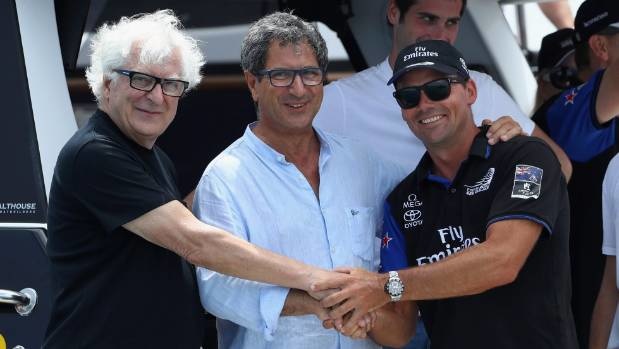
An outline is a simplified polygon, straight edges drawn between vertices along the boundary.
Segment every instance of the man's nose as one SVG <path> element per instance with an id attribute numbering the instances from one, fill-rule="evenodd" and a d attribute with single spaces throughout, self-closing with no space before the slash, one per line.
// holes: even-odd
<path id="1" fill-rule="evenodd" d="M 293 78 L 292 84 L 289 87 L 289 89 L 290 93 L 296 96 L 300 96 L 304 94 L 306 86 L 305 85 L 302 80 L 302 78 L 300 74 L 295 74 Z"/>
<path id="2" fill-rule="evenodd" d="M 164 98 L 163 89 L 162 85 L 158 82 L 157 82 L 151 91 L 147 93 L 147 97 L 154 102 L 158 103 L 162 102 Z"/>

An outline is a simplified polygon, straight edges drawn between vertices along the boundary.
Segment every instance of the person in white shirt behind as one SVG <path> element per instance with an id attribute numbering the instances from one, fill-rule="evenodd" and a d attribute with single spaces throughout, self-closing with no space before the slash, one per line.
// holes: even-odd
<path id="1" fill-rule="evenodd" d="M 602 251 L 606 256 L 606 263 L 601 285 L 592 316 L 589 344 L 589 349 L 619 349 L 619 286 L 617 274 L 617 254 L 619 250 L 619 217 L 617 213 L 619 209 L 619 154 L 611 160 L 607 169 L 603 183 L 603 238 Z"/>
<path id="2" fill-rule="evenodd" d="M 466 5 L 466 0 L 387 0 L 387 19 L 392 28 L 392 46 L 388 57 L 377 65 L 346 78 L 331 83 L 325 87 L 323 103 L 314 123 L 319 128 L 356 139 L 368 144 L 381 155 L 388 159 L 398 163 L 411 171 L 415 168 L 425 150 L 422 142 L 411 134 L 402 119 L 399 106 L 394 102 L 392 95 L 394 88 L 386 83 L 392 75 L 393 65 L 399 51 L 410 44 L 427 39 L 443 40 L 453 44 L 457 37 L 460 21 Z M 512 126 L 513 122 L 508 118 L 499 118 L 503 116 L 509 116 L 519 124 L 524 132 L 542 139 L 549 144 L 560 161 L 565 177 L 569 180 L 571 173 L 571 164 L 564 152 L 522 112 L 513 100 L 489 75 L 471 69 L 470 74 L 477 86 L 478 97 L 472 108 L 476 124 L 480 125 L 483 119 L 495 120 L 488 133 L 489 143 L 494 145 L 499 135 L 504 134 L 500 139 L 504 141 L 520 132 L 520 128 Z M 500 128 L 511 128 L 507 134 Z"/>

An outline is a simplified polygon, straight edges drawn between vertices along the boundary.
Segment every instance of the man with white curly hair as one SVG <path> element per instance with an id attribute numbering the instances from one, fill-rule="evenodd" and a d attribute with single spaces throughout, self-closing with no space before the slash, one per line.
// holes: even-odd
<path id="1" fill-rule="evenodd" d="M 182 204 L 172 162 L 154 143 L 174 119 L 180 96 L 200 82 L 200 69 L 204 61 L 195 40 L 181 32 L 180 22 L 170 10 L 122 18 L 118 23 L 101 26 L 93 40 L 91 65 L 87 71 L 87 77 L 99 107 L 87 124 L 70 139 L 59 155 L 50 191 L 47 252 L 51 260 L 53 306 L 44 348 L 199 348 L 204 334 L 204 323 L 192 263 L 235 276 L 305 290 L 318 280 L 348 276 L 311 267 L 257 247 L 227 232 L 201 222 Z"/>

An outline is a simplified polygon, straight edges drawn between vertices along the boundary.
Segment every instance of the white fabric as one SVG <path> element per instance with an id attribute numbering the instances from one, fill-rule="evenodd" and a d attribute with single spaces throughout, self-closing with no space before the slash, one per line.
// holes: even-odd
<path id="1" fill-rule="evenodd" d="M 326 86 L 322 106 L 313 124 L 324 130 L 356 139 L 367 145 L 386 158 L 403 166 L 410 172 L 415 168 L 425 151 L 423 143 L 413 135 L 402 118 L 401 110 L 393 96 L 394 87 L 386 83 L 393 74 L 387 58 L 382 63 L 346 78 L 333 82 Z M 520 124 L 524 131 L 531 134 L 535 125 L 519 108 L 511 98 L 489 75 L 471 70 L 470 75 L 477 85 L 478 97 L 472 108 L 475 121 L 478 126 L 484 118 L 495 120 L 501 116 L 508 115 Z"/>
<path id="2" fill-rule="evenodd" d="M 608 255 L 616 256 L 619 249 L 619 155 L 616 155 L 611 161 L 607 169 L 603 184 L 603 239 L 602 250 L 603 254 Z M 614 319 L 608 345 L 608 349 L 619 349 L 619 307 L 618 307 Z M 619 289 L 619 265 L 617 265 L 617 274 L 616 276 L 617 286 Z"/>
<path id="3" fill-rule="evenodd" d="M 282 155 L 259 139 L 251 130 L 252 125 L 248 126 L 243 136 L 220 154 L 208 165 L 197 187 L 193 207 L 196 217 L 207 223 L 229 231 L 254 244 L 312 265 L 328 269 L 345 266 L 378 271 L 380 241 L 379 237 L 382 221 L 382 205 L 388 193 L 406 175 L 402 168 L 385 160 L 355 141 L 316 130 L 321 144 L 318 168 L 320 173 L 319 200 L 302 173 Z M 320 320 L 315 315 L 293 316 L 279 316 L 289 291 L 285 288 L 231 277 L 198 267 L 197 274 L 201 300 L 205 309 L 217 317 L 219 347 L 229 349 L 378 349 L 378 345 L 369 339 L 355 340 L 323 328 Z"/>

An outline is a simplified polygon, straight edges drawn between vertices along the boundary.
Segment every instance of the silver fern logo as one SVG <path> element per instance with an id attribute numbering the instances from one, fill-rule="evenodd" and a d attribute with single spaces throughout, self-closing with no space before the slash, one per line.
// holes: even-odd
<path id="1" fill-rule="evenodd" d="M 463 185 L 466 189 L 466 195 L 472 196 L 480 192 L 488 190 L 491 182 L 493 178 L 495 172 L 495 168 L 490 168 L 486 174 L 478 181 L 473 185 Z"/>

